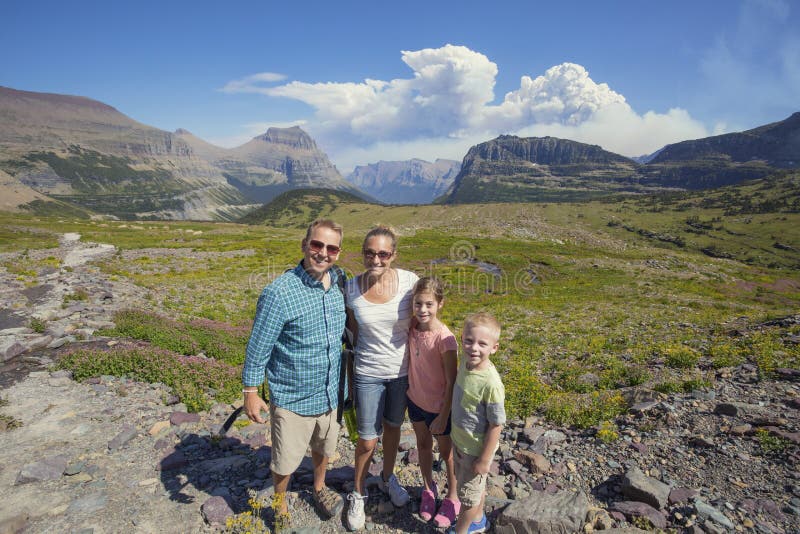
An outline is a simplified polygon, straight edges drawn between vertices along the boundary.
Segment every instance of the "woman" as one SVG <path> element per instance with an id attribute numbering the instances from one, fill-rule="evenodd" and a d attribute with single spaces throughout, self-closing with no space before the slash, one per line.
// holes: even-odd
<path id="1" fill-rule="evenodd" d="M 408 388 L 406 346 L 412 313 L 412 289 L 418 278 L 414 273 L 391 267 L 397 256 L 397 236 L 390 227 L 378 226 L 367 233 L 362 248 L 365 270 L 361 275 L 347 281 L 345 291 L 349 327 L 355 337 L 354 385 L 359 436 L 355 454 L 355 489 L 347 496 L 350 503 L 347 515 L 348 526 L 352 530 L 363 528 L 365 521 L 364 506 L 368 495 L 364 486 L 366 474 L 379 437 L 383 431 L 383 451 L 384 457 L 381 489 L 388 494 L 395 506 L 403 506 L 409 502 L 408 492 L 399 483 L 393 473 L 400 437 L 400 427 L 404 420 L 406 407 L 406 392 Z"/>

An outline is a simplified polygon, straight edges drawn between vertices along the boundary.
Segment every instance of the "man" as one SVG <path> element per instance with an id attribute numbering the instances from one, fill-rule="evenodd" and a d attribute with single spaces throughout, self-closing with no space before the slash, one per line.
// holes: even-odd
<path id="1" fill-rule="evenodd" d="M 336 416 L 340 375 L 342 339 L 346 315 L 343 295 L 338 286 L 339 271 L 331 269 L 341 250 L 342 227 L 331 220 L 321 219 L 311 223 L 301 245 L 303 260 L 293 269 L 281 275 L 265 288 L 259 298 L 252 332 L 247 347 L 243 375 L 244 412 L 253 422 L 265 423 L 259 412 L 269 410 L 272 445 L 271 468 L 275 493 L 273 500 L 277 524 L 288 525 L 289 517 L 285 497 L 290 477 L 300 464 L 307 448 L 311 446 L 314 471 L 313 493 L 315 505 L 322 515 L 330 517 L 340 514 L 343 507 L 343 497 L 325 486 L 325 475 L 329 457 L 335 453 L 339 430 Z M 258 395 L 258 386 L 264 382 L 265 372 L 270 392 L 270 407 Z"/>

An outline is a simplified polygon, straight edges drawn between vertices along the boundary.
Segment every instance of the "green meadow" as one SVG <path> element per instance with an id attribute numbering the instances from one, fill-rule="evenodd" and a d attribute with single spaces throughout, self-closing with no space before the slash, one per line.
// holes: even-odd
<path id="1" fill-rule="evenodd" d="M 584 427 L 612 420 L 627 409 L 629 388 L 639 385 L 667 393 L 712 386 L 719 369 L 750 362 L 766 377 L 777 367 L 800 367 L 800 349 L 786 338 L 800 329 L 763 326 L 766 321 L 798 313 L 800 306 L 800 214 L 796 208 L 798 175 L 789 175 L 769 192 L 788 193 L 788 201 L 774 202 L 755 186 L 710 193 L 633 197 L 578 203 L 558 203 L 380 206 L 352 201 L 331 202 L 317 194 L 296 195 L 293 206 L 270 213 L 270 226 L 227 223 L 143 221 L 125 222 L 0 214 L 0 253 L 54 247 L 58 232 L 79 232 L 83 241 L 115 244 L 119 251 L 97 265 L 111 279 L 129 279 L 142 288 L 153 308 L 123 313 L 108 335 L 146 340 L 157 350 L 190 357 L 199 352 L 239 370 L 258 295 L 265 284 L 300 260 L 299 242 L 309 221 L 320 216 L 334 218 L 346 228 L 340 263 L 352 276 L 361 269 L 360 245 L 364 233 L 377 222 L 394 226 L 401 236 L 396 266 L 444 278 L 448 288 L 442 319 L 458 334 L 466 314 L 481 310 L 493 312 L 505 327 L 495 362 L 505 381 L 508 411 L 519 418 L 538 413 L 556 422 Z M 228 401 L 236 397 L 236 373 L 215 372 L 219 383 L 204 383 L 176 376 L 176 389 L 200 388 L 190 407 L 202 410 L 214 399 Z M 87 358 L 61 364 L 78 369 Z M 5 269 L 20 268 L 17 261 L 4 263 Z M 121 365 L 118 374 L 136 373 Z M 91 369 L 101 375 L 109 369 Z"/>

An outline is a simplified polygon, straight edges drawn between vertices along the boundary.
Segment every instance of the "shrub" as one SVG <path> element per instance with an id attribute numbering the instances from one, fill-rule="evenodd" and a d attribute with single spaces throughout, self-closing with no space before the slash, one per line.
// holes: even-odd
<path id="1" fill-rule="evenodd" d="M 611 443 L 619 439 L 618 426 L 612 422 L 608 421 L 605 421 L 600 424 L 595 437 L 605 443 Z"/>
<path id="2" fill-rule="evenodd" d="M 665 358 L 665 362 L 668 367 L 685 369 L 695 367 L 699 359 L 699 354 L 693 349 L 684 345 L 675 345 L 661 348 L 661 353 Z"/>
<path id="3" fill-rule="evenodd" d="M 717 369 L 725 367 L 734 367 L 739 365 L 745 361 L 745 350 L 740 345 L 728 341 L 720 343 L 716 343 L 711 346 L 708 351 L 708 356 L 710 357 L 713 367 Z"/>
<path id="4" fill-rule="evenodd" d="M 573 425 L 580 428 L 588 428 L 603 421 L 612 419 L 624 413 L 628 408 L 627 404 L 619 392 L 596 392 L 586 395 L 581 395 L 569 393 L 561 393 L 553 395 L 544 403 L 544 412 L 546 417 L 557 424 L 566 425 Z"/>
<path id="5" fill-rule="evenodd" d="M 29 327 L 36 333 L 43 333 L 46 328 L 46 323 L 44 320 L 34 317 L 30 321 Z"/>
<path id="6" fill-rule="evenodd" d="M 109 350 L 80 349 L 69 352 L 58 362 L 58 368 L 71 370 L 75 379 L 81 381 L 91 377 L 106 375 L 116 376 L 149 383 L 161 382 L 172 388 L 191 413 L 207 409 L 212 405 L 208 393 L 210 389 L 214 391 L 216 400 L 222 402 L 230 402 L 239 397 L 241 384 L 240 369 L 213 359 L 183 356 L 163 349 L 144 347 L 123 347 Z"/>

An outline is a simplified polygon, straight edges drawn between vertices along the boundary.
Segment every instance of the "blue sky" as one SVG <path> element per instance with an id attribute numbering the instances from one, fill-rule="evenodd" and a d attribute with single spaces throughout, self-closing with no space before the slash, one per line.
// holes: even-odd
<path id="1" fill-rule="evenodd" d="M 744 129 L 779 120 L 800 109 L 800 3 L 782 0 L 547 2 L 522 1 L 372 2 L 176 1 L 115 2 L 7 0 L 0 7 L 0 85 L 25 90 L 82 95 L 105 102 L 138 121 L 167 130 L 186 128 L 205 140 L 224 146 L 235 146 L 273 126 L 302 125 L 342 171 L 381 159 L 462 158 L 468 147 L 501 134 L 550 135 L 594 143 L 628 156 L 651 152 L 669 142 Z"/>

